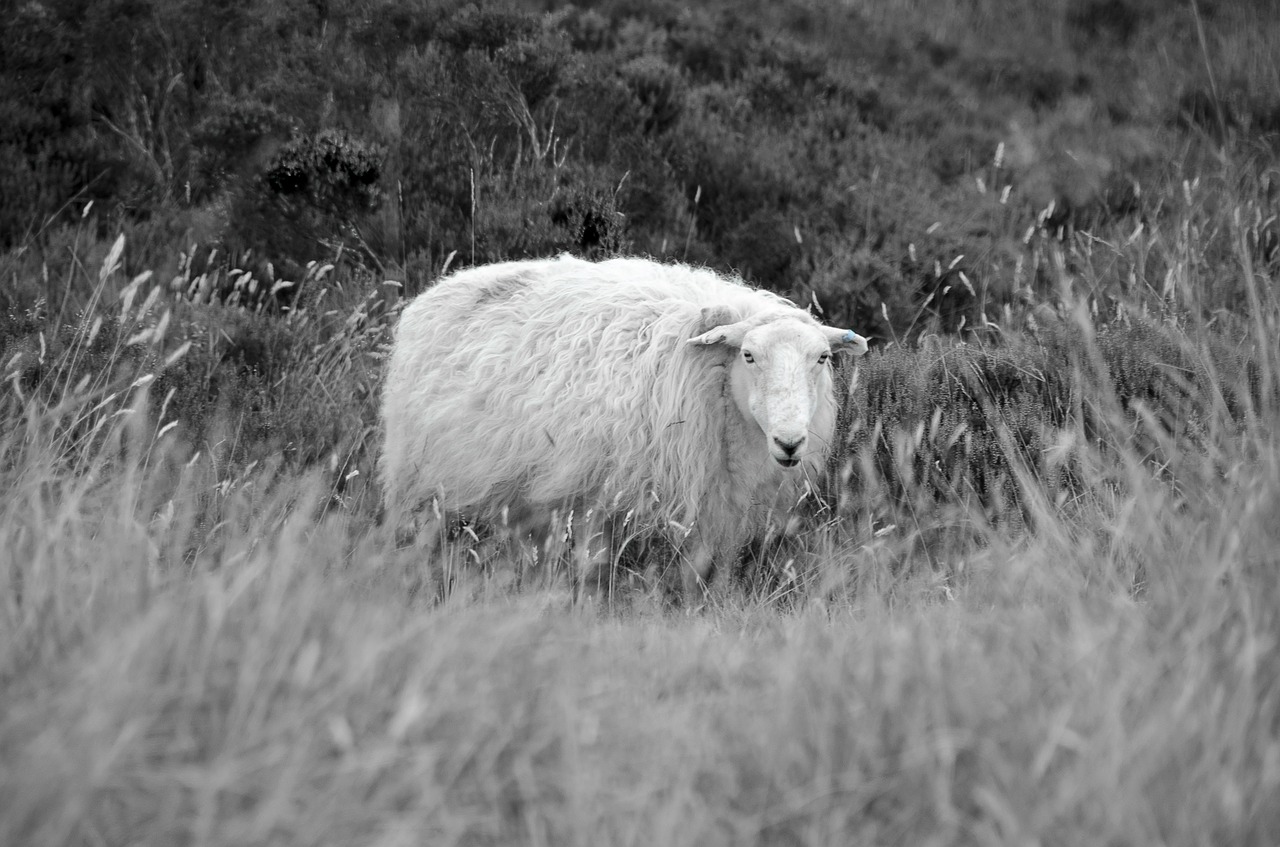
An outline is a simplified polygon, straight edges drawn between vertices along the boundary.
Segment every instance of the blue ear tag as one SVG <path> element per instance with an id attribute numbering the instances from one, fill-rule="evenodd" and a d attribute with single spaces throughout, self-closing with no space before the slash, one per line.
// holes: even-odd
<path id="1" fill-rule="evenodd" d="M 856 337 L 856 333 L 852 330 L 846 330 L 846 331 L 842 339 L 845 342 L 850 342 L 854 341 Z"/>

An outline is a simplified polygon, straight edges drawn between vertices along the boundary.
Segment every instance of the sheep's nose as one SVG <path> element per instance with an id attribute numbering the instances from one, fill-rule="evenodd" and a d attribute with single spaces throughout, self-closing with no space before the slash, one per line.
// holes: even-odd
<path id="1" fill-rule="evenodd" d="M 773 440 L 784 452 L 788 457 L 793 456 L 805 440 L 804 436 L 794 440 L 785 440 L 775 436 Z"/>

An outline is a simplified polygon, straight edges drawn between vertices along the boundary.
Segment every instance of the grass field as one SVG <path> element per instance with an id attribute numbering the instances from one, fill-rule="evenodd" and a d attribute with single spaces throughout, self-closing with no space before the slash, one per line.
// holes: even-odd
<path id="1" fill-rule="evenodd" d="M 116 323 L 84 320 L 48 358 L 38 383 L 12 359 L 0 443 L 0 762 L 1 844 L 1267 844 L 1280 832 L 1280 373 L 1275 280 L 1240 256 L 1235 271 L 1256 309 L 1231 341 L 1250 363 L 1232 378 L 1211 369 L 1222 329 L 1191 318 L 1163 322 L 1164 331 L 1210 379 L 1178 378 L 1174 409 L 1124 402 L 1088 363 L 1101 358 L 1087 309 L 1062 310 L 1067 331 L 1081 338 L 1074 397 L 1091 414 L 1044 432 L 1045 465 L 1023 464 L 1003 430 L 1021 520 L 997 520 L 989 502 L 894 496 L 865 452 L 846 460 L 858 488 L 811 518 L 746 581 L 727 578 L 703 605 L 680 608 L 646 585 L 575 606 L 563 576 L 466 535 L 445 550 L 459 579 L 443 603 L 420 589 L 422 566 L 378 525 L 368 461 L 232 460 L 236 411 L 224 409 L 196 444 L 165 416 L 179 386 L 163 380 L 195 349 L 165 328 L 172 308 L 119 278 L 109 254 L 94 288 Z M 939 417 L 882 434 L 906 480 Z M 346 362 L 335 350 L 369 328 L 338 313 L 344 327 L 313 360 Z M 1071 485 L 1051 486 L 1044 468 L 1071 467 Z M 889 357 L 873 352 L 863 367 L 869 380 Z M 928 346 L 899 353 L 925 368 Z M 875 426 L 867 410 L 853 430 Z"/>
<path id="2" fill-rule="evenodd" d="M 0 847 L 83 845 L 1272 845 L 1280 842 L 1280 32 L 1267 1 L 1045 0 L 587 2 L 580 4 L 377 0 L 217 4 L 178 0 L 87 4 L 48 0 L 21 4 L 0 34 L 0 90 L 16 104 L 0 132 L 0 715 Z M 830 480 L 782 536 L 760 542 L 698 602 L 674 603 L 656 552 L 627 558 L 611 589 L 578 604 L 564 567 L 484 532 L 458 530 L 433 568 L 380 524 L 375 468 L 382 361 L 401 304 L 447 267 L 567 251 L 589 256 L 628 251 L 733 269 L 875 339 L 848 394 Z"/>

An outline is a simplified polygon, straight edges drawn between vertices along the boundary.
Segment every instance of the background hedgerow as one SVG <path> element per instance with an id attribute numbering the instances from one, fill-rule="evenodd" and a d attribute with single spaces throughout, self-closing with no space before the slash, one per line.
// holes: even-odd
<path id="1" fill-rule="evenodd" d="M 23 265 L 65 276 L 69 229 L 90 228 L 85 245 L 128 231 L 137 269 L 169 270 L 194 245 L 218 267 L 295 280 L 308 262 L 343 250 L 346 261 L 416 285 L 454 256 L 454 265 L 571 251 L 591 255 L 625 251 L 732 266 L 756 283 L 806 299 L 815 295 L 834 320 L 889 337 L 974 328 L 1024 306 L 1027 283 L 1017 272 L 1028 227 L 1058 239 L 1083 229 L 1111 243 L 1180 218 L 1177 199 L 1184 177 L 1210 179 L 1218 147 L 1233 151 L 1224 179 L 1261 186 L 1258 250 L 1276 253 L 1274 167 L 1280 74 L 1275 58 L 1276 22 L 1264 3 L 1182 4 L 1062 2 L 1019 3 L 749 4 L 458 2 L 299 4 L 260 0 L 232 10 L 179 0 L 97 4 L 54 1 L 19 5 L 3 37 L 3 83 L 11 113 L 0 131 L 1 246 Z M 1208 218 L 1198 237 L 1222 231 L 1221 209 L 1192 202 Z"/>

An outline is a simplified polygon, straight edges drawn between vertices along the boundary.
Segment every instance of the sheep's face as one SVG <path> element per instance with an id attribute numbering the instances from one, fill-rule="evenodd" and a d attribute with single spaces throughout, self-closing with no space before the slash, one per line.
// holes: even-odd
<path id="1" fill-rule="evenodd" d="M 825 392 L 830 391 L 829 362 L 834 349 L 845 349 L 859 356 L 867 351 L 866 340 L 849 331 L 825 327 L 799 318 L 787 316 L 769 320 L 752 320 L 719 326 L 690 340 L 693 344 L 725 344 L 736 351 L 729 370 L 729 382 L 733 398 L 744 418 L 758 426 L 770 455 L 778 464 L 788 468 L 797 466 L 807 454 L 824 450 L 826 446 L 810 436 L 810 427 Z M 704 324 L 715 317 L 704 314 Z"/>

